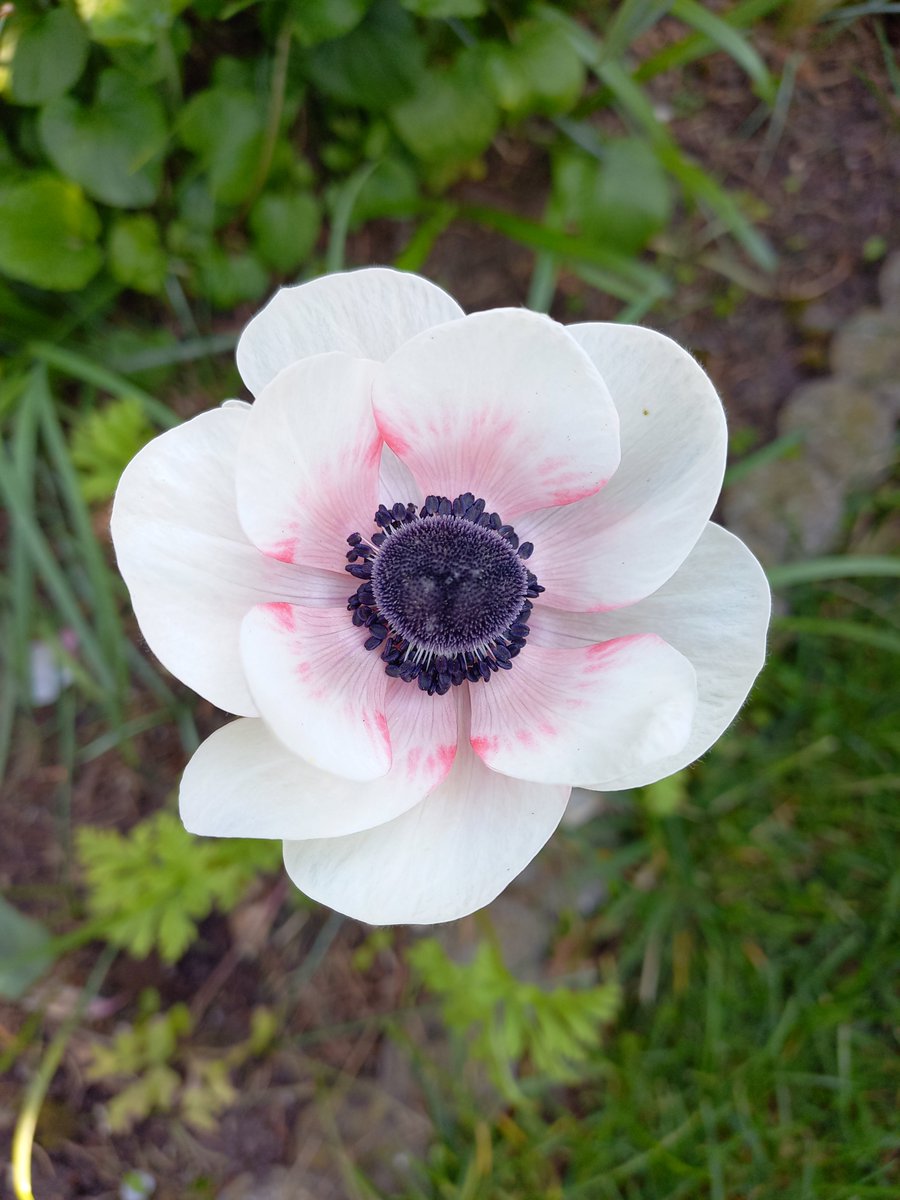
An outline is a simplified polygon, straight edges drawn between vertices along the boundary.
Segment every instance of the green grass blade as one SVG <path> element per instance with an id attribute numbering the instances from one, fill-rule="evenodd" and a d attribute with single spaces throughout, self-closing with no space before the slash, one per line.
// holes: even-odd
<path id="1" fill-rule="evenodd" d="M 139 401 L 150 419 L 165 428 L 171 428 L 181 423 L 181 419 L 163 403 L 122 376 L 108 370 L 72 351 L 44 342 L 35 342 L 29 348 L 33 357 L 73 379 L 90 384 L 118 398 L 133 398 Z"/>
<path id="2" fill-rule="evenodd" d="M 724 484 L 728 486 L 743 480 L 761 467 L 781 459 L 789 455 L 803 443 L 803 435 L 794 431 L 780 436 L 729 466 L 725 473 Z"/>
<path id="3" fill-rule="evenodd" d="M 76 544 L 76 553 L 87 575 L 96 625 L 104 652 L 117 680 L 116 694 L 122 695 L 126 679 L 124 652 L 125 639 L 115 594 L 114 579 L 93 530 L 91 515 L 80 489 L 48 384 L 45 367 L 35 369 L 35 389 L 40 407 L 42 433 L 55 476 L 71 521 Z"/>
<path id="4" fill-rule="evenodd" d="M 631 300 L 642 297 L 651 289 L 658 297 L 670 294 L 670 285 L 663 275 L 653 268 L 586 238 L 572 235 L 550 229 L 538 222 L 488 206 L 472 205 L 461 208 L 459 216 L 495 230 L 514 240 L 535 250 L 547 252 L 564 261 L 589 264 L 601 268 L 608 273 L 610 283 L 609 290 L 622 299 Z"/>
<path id="5" fill-rule="evenodd" d="M 773 629 L 783 632 L 827 638 L 838 638 L 851 641 L 880 650 L 900 655 L 900 635 L 882 629 L 878 629 L 850 620 L 843 620 L 813 617 L 775 617 L 772 623 Z"/>
<path id="6" fill-rule="evenodd" d="M 828 556 L 820 558 L 784 564 L 770 568 L 767 573 L 770 584 L 775 590 L 800 584 L 858 577 L 900 577 L 900 558 L 885 556 Z"/>
<path id="7" fill-rule="evenodd" d="M 705 34 L 695 32 L 687 37 L 662 49 L 639 65 L 633 75 L 638 82 L 644 82 L 665 72 L 685 66 L 705 56 L 715 49 L 715 43 Z M 745 0 L 722 14 L 721 18 L 734 30 L 749 27 L 779 8 L 785 7 L 788 0 Z"/>
<path id="8" fill-rule="evenodd" d="M 346 260 L 346 242 L 355 205 L 362 188 L 378 166 L 377 161 L 364 164 L 345 180 L 338 191 L 332 215 L 331 227 L 325 262 L 326 273 L 334 273 L 344 269 Z"/>
<path id="9" fill-rule="evenodd" d="M 774 101 L 776 89 L 773 79 L 760 55 L 736 27 L 729 22 L 727 14 L 722 18 L 696 0 L 673 0 L 672 14 L 696 31 L 704 35 L 718 48 L 726 53 L 737 62 L 752 80 L 760 97 L 770 104 Z"/>

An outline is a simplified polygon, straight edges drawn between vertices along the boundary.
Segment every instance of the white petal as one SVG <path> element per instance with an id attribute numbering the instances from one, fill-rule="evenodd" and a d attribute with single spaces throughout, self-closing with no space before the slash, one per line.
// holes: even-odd
<path id="1" fill-rule="evenodd" d="M 354 780 L 373 780 L 386 774 L 392 763 L 386 711 L 386 674 L 379 653 L 364 650 L 366 631 L 353 626 L 346 608 L 300 609 L 284 603 L 254 607 L 245 617 L 241 629 L 241 654 L 248 685 L 261 717 L 289 750 L 318 768 Z"/>
<path id="2" fill-rule="evenodd" d="M 349 592 L 341 574 L 289 567 L 263 556 L 248 540 L 237 519 L 234 476 L 238 445 L 251 410 L 230 406 L 205 413 L 151 441 L 128 465 L 119 483 L 112 512 L 111 531 L 120 570 L 129 589 L 140 628 L 152 651 L 173 674 L 214 704 L 235 714 L 254 715 L 256 710 L 245 681 L 239 654 L 239 626 L 248 609 L 259 603 L 277 599 L 312 605 L 339 603 Z"/>
<path id="3" fill-rule="evenodd" d="M 600 489 L 618 464 L 617 416 L 607 388 L 589 359 L 559 325 L 545 317 L 522 310 L 505 309 L 476 314 L 430 330 L 403 345 L 376 376 L 373 393 L 376 418 L 385 440 L 412 472 L 425 494 L 454 496 L 471 490 L 508 521 L 521 512 L 547 505 L 569 504 Z"/>
<path id="4" fill-rule="evenodd" d="M 419 757 L 410 770 L 412 746 L 397 754 L 391 771 L 381 779 L 364 784 L 321 771 L 286 750 L 261 720 L 243 719 L 219 729 L 200 746 L 188 764 L 181 783 L 179 800 L 182 820 L 189 832 L 210 836 L 291 839 L 332 837 L 350 834 L 389 821 L 415 805 L 445 777 L 449 768 L 445 747 L 443 756 L 434 749 L 430 738 L 422 733 Z M 455 743 L 455 712 L 451 737 Z M 423 696 L 418 688 L 405 688 Z"/>
<path id="5" fill-rule="evenodd" d="M 357 357 L 382 361 L 389 357 L 402 343 L 423 330 L 463 316 L 463 311 L 447 293 L 419 276 L 384 268 L 372 268 L 328 275 L 294 287 L 281 289 L 263 310 L 252 319 L 243 332 L 237 347 L 237 366 L 246 385 L 255 396 L 285 367 L 305 357 L 336 351 Z"/>
<path id="6" fill-rule="evenodd" d="M 239 518 L 249 538 L 265 553 L 280 560 L 342 572 L 350 533 L 370 531 L 378 502 L 378 481 L 382 442 L 371 411 L 371 364 L 336 353 L 303 360 L 287 368 L 263 391 L 252 407 L 238 457 L 237 490 Z M 355 590 L 349 579 L 345 596 Z"/>
<path id="7" fill-rule="evenodd" d="M 696 704 L 696 680 L 691 662 L 657 636 L 624 637 L 580 648 L 551 648 L 528 644 L 514 661 L 511 671 L 497 672 L 487 684 L 472 685 L 472 746 L 490 768 L 519 778 L 596 788 L 612 774 L 643 769 L 647 763 L 678 751 L 689 737 Z"/>
<path id="8" fill-rule="evenodd" d="M 564 812 L 570 789 L 566 786 L 526 783 L 489 771 L 463 741 L 449 778 L 432 795 L 398 818 L 370 830 L 345 837 L 285 842 L 285 866 L 293 881 L 305 894 L 355 919 L 379 925 L 444 922 L 460 918 L 490 903 L 526 866 L 554 832 Z"/>
<path id="9" fill-rule="evenodd" d="M 603 491 L 571 507 L 526 514 L 516 522 L 516 533 L 536 547 L 530 566 L 546 590 L 545 601 L 571 611 L 599 610 L 631 604 L 656 590 L 686 558 L 707 523 L 721 488 L 726 456 L 726 425 L 721 403 L 707 375 L 686 351 L 659 333 L 639 327 L 594 323 L 569 327 L 569 331 L 590 356 L 606 382 L 619 413 L 622 460 L 618 470 Z"/>
<path id="10" fill-rule="evenodd" d="M 411 501 L 420 506 L 424 500 L 424 494 L 408 469 L 387 444 L 383 444 L 379 475 L 379 501 L 389 507 L 398 502 L 405 504 Z"/>
<path id="11" fill-rule="evenodd" d="M 686 562 L 658 592 L 629 608 L 605 614 L 579 614 L 560 612 L 537 604 L 531 617 L 529 645 L 520 657 L 530 653 L 531 644 L 582 646 L 600 639 L 649 632 L 658 633 L 690 660 L 697 674 L 698 704 L 690 735 L 683 748 L 643 768 L 614 771 L 596 786 L 610 790 L 640 786 L 674 773 L 700 757 L 723 733 L 738 712 L 764 662 L 770 603 L 769 587 L 760 565 L 741 541 L 717 525 L 710 523 Z"/>

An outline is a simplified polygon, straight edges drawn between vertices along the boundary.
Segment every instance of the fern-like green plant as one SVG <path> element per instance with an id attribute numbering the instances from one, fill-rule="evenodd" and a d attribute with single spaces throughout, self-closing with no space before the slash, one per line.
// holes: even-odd
<path id="1" fill-rule="evenodd" d="M 537 1076 L 559 1083 L 576 1082 L 601 1044 L 604 1027 L 615 1017 L 621 1000 L 618 984 L 610 983 L 579 989 L 562 986 L 549 989 L 517 980 L 506 967 L 496 946 L 481 941 L 471 962 L 462 965 L 451 960 L 437 940 L 427 936 L 409 950 L 408 961 L 425 986 L 439 998 L 444 1021 L 451 1030 L 470 1039 L 471 1055 L 486 1065 L 494 1082 L 509 1100 L 523 1099 L 515 1077 L 527 1063 Z"/>
<path id="2" fill-rule="evenodd" d="M 74 426 L 70 439 L 71 458 L 78 474 L 82 494 L 88 503 L 104 503 L 112 497 L 124 468 L 139 450 L 154 436 L 155 430 L 148 420 L 142 404 L 134 397 L 126 397 L 111 402 L 82 416 Z"/>
<path id="3" fill-rule="evenodd" d="M 114 831 L 85 827 L 77 832 L 77 851 L 87 887 L 87 907 L 109 942 L 128 951 L 135 958 L 144 958 L 155 948 L 167 963 L 180 959 L 195 938 L 197 924 L 216 907 L 226 912 L 234 908 L 252 880 L 262 871 L 276 869 L 282 855 L 279 842 L 230 839 L 199 839 L 186 832 L 176 815 L 162 811 L 133 828 L 126 836 Z"/>

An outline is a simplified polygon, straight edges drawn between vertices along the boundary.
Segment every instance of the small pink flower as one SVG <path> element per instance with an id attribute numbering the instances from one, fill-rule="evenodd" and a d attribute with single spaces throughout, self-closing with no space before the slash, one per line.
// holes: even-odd
<path id="1" fill-rule="evenodd" d="M 184 824 L 196 834 L 283 839 L 287 872 L 305 894 L 373 924 L 456 919 L 488 903 L 527 865 L 557 827 L 573 785 L 606 790 L 640 786 L 677 771 L 705 752 L 733 720 L 763 662 L 770 596 L 761 568 L 740 541 L 708 520 L 721 487 L 726 451 L 725 420 L 717 393 L 694 359 L 667 338 L 642 328 L 594 323 L 564 328 L 546 317 L 513 308 L 465 315 L 449 296 L 423 279 L 381 268 L 325 277 L 279 293 L 243 332 L 236 358 L 255 404 L 231 402 L 162 435 L 138 453 L 120 481 L 111 523 L 118 558 L 145 639 L 168 669 L 210 701 L 242 718 L 210 736 L 187 766 L 179 795 Z"/>

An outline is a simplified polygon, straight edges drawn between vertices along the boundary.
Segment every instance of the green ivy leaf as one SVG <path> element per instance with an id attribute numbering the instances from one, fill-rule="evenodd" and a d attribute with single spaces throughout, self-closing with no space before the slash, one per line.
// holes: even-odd
<path id="1" fill-rule="evenodd" d="M 565 31 L 555 22 L 529 21 L 518 27 L 513 44 L 487 43 L 484 47 L 486 80 L 500 107 L 518 118 L 537 112 L 551 115 L 568 111 L 580 97 L 585 84 L 585 67 Z"/>
<path id="2" fill-rule="evenodd" d="M 147 294 L 154 295 L 160 293 L 164 286 L 168 269 L 168 257 L 160 239 L 159 230 L 155 220 L 148 213 L 116 219 L 112 227 L 108 242 L 109 271 L 117 281 L 125 286 Z"/>
<path id="3" fill-rule="evenodd" d="M 373 0 L 292 0 L 291 8 L 294 33 L 301 45 L 311 47 L 325 41 L 345 36 L 356 27 L 365 15 Z"/>
<path id="4" fill-rule="evenodd" d="M 259 299 L 269 289 L 269 274 L 256 256 L 248 252 L 229 254 L 217 246 L 213 246 L 197 260 L 199 292 L 216 308 L 227 311 L 240 303 Z"/>
<path id="5" fill-rule="evenodd" d="M 100 267 L 104 257 L 96 243 L 101 227 L 97 212 L 74 182 L 39 173 L 22 182 L 0 188 L 0 271 L 17 280 L 48 290 L 69 291 L 82 289 Z"/>
<path id="6" fill-rule="evenodd" d="M 669 181 L 652 148 L 640 138 L 620 138 L 605 142 L 603 163 L 577 150 L 567 150 L 556 156 L 553 168 L 553 202 L 555 215 L 566 225 L 573 225 L 584 235 L 611 246 L 626 254 L 632 254 L 644 248 L 651 237 L 668 223 L 672 207 L 672 196 Z"/>
<path id="7" fill-rule="evenodd" d="M 42 111 L 39 124 L 40 135 L 49 156 L 60 172 L 77 181 L 93 197 L 115 207 L 141 207 L 151 205 L 157 197 L 162 175 L 162 151 L 167 135 L 164 109 L 156 93 L 148 89 L 136 89 L 127 74 L 109 68 L 101 74 L 93 106 L 84 107 L 71 97 L 63 97 L 47 105 Z"/>
<path id="8" fill-rule="evenodd" d="M 235 90 L 220 84 L 199 93 L 186 105 L 178 124 L 178 134 L 183 144 L 197 156 L 208 177 L 210 193 L 217 202 L 233 205 L 239 204 L 250 194 L 261 152 L 265 121 L 264 110 L 256 94 L 245 90 Z"/>
<path id="9" fill-rule="evenodd" d="M 410 94 L 424 73 L 424 46 L 417 35 L 412 18 L 395 4 L 379 1 L 348 36 L 319 45 L 310 53 L 306 66 L 309 80 L 326 96 L 348 107 L 359 107 L 375 112 L 383 112 Z"/>
<path id="10" fill-rule="evenodd" d="M 490 144 L 499 124 L 499 113 L 493 100 L 481 84 L 480 69 L 475 57 L 464 52 L 448 70 L 433 71 L 423 76 L 415 93 L 392 110 L 391 117 L 397 134 L 413 154 L 427 164 L 456 166 L 465 164 L 485 151 Z"/>
<path id="11" fill-rule="evenodd" d="M 114 45 L 132 43 L 149 45 L 155 43 L 170 27 L 176 15 L 188 6 L 191 0 L 76 0 L 76 6 L 89 31 L 92 40 L 105 45 Z"/>
<path id="12" fill-rule="evenodd" d="M 483 15 L 487 8 L 485 0 L 401 0 L 402 6 L 419 17 L 430 19 L 444 19 L 474 17 Z"/>
<path id="13" fill-rule="evenodd" d="M 63 95 L 80 77 L 86 63 L 89 43 L 82 24 L 68 8 L 57 8 L 35 18 L 25 17 L 13 22 L 7 33 L 14 45 L 9 81 L 9 93 L 12 100 L 21 105 L 39 105 Z M 21 29 L 16 28 L 21 20 Z"/>
<path id="14" fill-rule="evenodd" d="M 303 192 L 287 194 L 268 193 L 260 197 L 249 214 L 249 223 L 257 253 L 264 263 L 272 269 L 284 274 L 293 271 L 306 261 L 314 247 L 319 233 L 321 218 L 319 203 L 312 194 Z"/>

